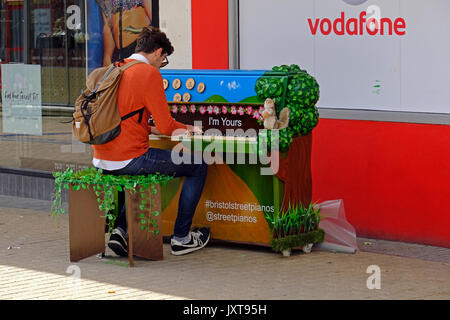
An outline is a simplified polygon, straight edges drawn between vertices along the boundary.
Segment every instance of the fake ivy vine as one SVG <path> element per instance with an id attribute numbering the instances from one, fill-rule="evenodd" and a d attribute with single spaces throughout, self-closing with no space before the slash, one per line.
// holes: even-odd
<path id="1" fill-rule="evenodd" d="M 165 186 L 167 182 L 174 177 L 159 174 L 143 175 L 117 175 L 103 174 L 103 170 L 92 167 L 79 171 L 73 171 L 72 167 L 60 172 L 54 172 L 55 184 L 53 196 L 52 211 L 52 215 L 67 214 L 63 206 L 62 195 L 63 188 L 68 190 L 72 185 L 73 190 L 77 191 L 81 189 L 85 190 L 91 187 L 97 197 L 98 207 L 103 213 L 108 222 L 108 233 L 112 232 L 117 215 L 116 210 L 116 205 L 114 199 L 114 192 L 128 190 L 134 194 L 140 189 L 141 201 L 139 207 L 141 211 L 140 216 L 142 230 L 147 230 L 148 235 L 151 231 L 155 234 L 159 234 L 158 226 L 154 217 L 158 216 L 161 212 L 147 210 L 147 204 L 151 209 L 151 199 L 147 199 L 147 194 L 145 191 L 151 188 L 151 194 L 157 194 L 156 184 L 161 184 Z"/>

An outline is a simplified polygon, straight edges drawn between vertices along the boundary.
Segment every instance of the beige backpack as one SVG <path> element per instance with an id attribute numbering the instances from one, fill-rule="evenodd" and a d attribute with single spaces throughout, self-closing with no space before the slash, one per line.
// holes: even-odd
<path id="1" fill-rule="evenodd" d="M 86 88 L 77 99 L 75 103 L 75 110 L 73 114 L 72 127 L 73 134 L 78 141 L 89 144 L 98 145 L 104 144 L 116 138 L 120 133 L 120 124 L 122 120 L 125 120 L 139 113 L 139 122 L 141 122 L 144 110 L 144 108 L 134 111 L 120 118 L 120 116 L 117 104 L 117 98 L 119 85 L 122 74 L 125 70 L 134 65 L 142 62 L 138 61 L 133 61 L 119 67 L 113 64 L 109 66 L 98 68 L 91 72 L 86 81 Z"/>

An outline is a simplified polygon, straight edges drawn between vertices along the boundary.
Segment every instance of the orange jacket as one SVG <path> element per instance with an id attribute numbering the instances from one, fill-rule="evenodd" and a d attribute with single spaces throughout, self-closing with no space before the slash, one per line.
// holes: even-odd
<path id="1" fill-rule="evenodd" d="M 123 74 L 120 82 L 118 94 L 118 106 L 121 117 L 144 106 L 145 108 L 141 123 L 138 122 L 139 115 L 136 115 L 121 122 L 121 132 L 118 137 L 103 145 L 93 145 L 94 153 L 94 157 L 101 160 L 118 161 L 122 161 L 132 159 L 143 155 L 149 148 L 148 137 L 150 132 L 150 128 L 147 122 L 152 114 L 155 126 L 163 135 L 171 135 L 174 130 L 179 129 L 186 129 L 185 125 L 174 120 L 170 113 L 163 86 L 163 79 L 158 69 L 146 63 L 139 63 L 126 70 Z M 125 64 L 134 60 L 131 59 L 125 59 Z"/>

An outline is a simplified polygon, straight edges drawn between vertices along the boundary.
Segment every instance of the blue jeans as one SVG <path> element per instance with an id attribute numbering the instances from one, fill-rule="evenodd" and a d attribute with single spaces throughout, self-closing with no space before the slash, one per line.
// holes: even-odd
<path id="1" fill-rule="evenodd" d="M 119 170 L 109 171 L 104 170 L 103 172 L 108 174 L 123 175 L 140 175 L 157 173 L 171 175 L 178 177 L 185 177 L 178 204 L 178 214 L 175 222 L 174 233 L 175 237 L 184 237 L 188 235 L 196 208 L 201 196 L 206 179 L 207 169 L 207 164 L 203 162 L 200 164 L 195 164 L 193 154 L 191 156 L 191 160 L 190 164 L 176 164 L 172 161 L 171 154 L 171 150 L 166 150 L 154 148 L 149 148 L 145 154 L 132 160 L 127 166 Z M 120 227 L 127 231 L 125 203 L 116 221 L 115 227 Z"/>

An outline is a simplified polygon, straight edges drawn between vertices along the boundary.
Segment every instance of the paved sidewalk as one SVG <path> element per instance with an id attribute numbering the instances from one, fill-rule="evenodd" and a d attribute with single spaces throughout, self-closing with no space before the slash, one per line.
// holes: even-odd
<path id="1" fill-rule="evenodd" d="M 128 259 L 116 257 L 108 248 L 106 258 L 91 257 L 74 264 L 69 261 L 68 216 L 59 217 L 57 225 L 47 209 L 48 202 L 22 199 L 21 205 L 17 204 L 17 198 L 0 197 L 0 299 L 229 299 L 440 299 L 450 299 L 450 249 L 367 239 L 357 239 L 363 251 L 353 254 L 334 253 L 314 250 L 309 255 L 296 250 L 291 257 L 285 258 L 267 248 L 219 243 L 212 243 L 202 250 L 185 256 L 177 257 L 171 255 L 169 245 L 164 243 L 165 260 L 156 262 L 135 258 L 135 268 L 128 268 Z M 378 265 L 381 271 L 381 289 L 368 290 L 366 282 L 370 275 L 366 271 L 370 265 Z M 35 211 L 27 209 L 27 200 L 34 204 Z M 406 253 L 421 258 L 400 257 Z M 374 253 L 378 251 L 390 254 Z"/>

